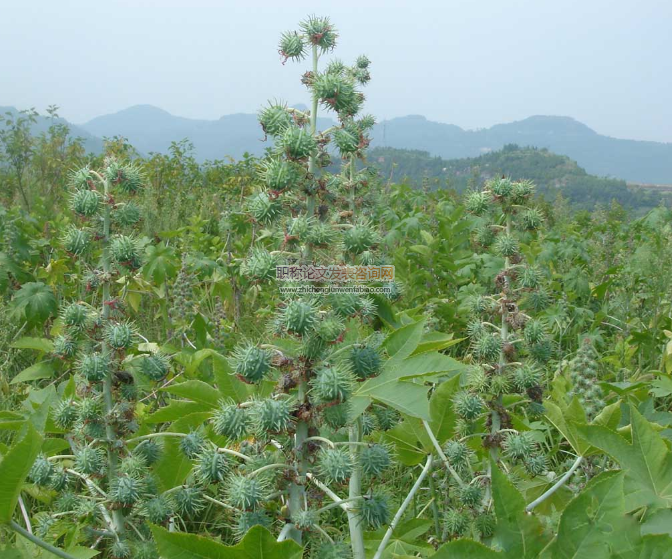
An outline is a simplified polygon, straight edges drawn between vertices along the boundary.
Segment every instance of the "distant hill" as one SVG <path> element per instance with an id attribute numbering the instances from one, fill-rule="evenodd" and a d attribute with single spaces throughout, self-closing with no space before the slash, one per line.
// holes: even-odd
<path id="1" fill-rule="evenodd" d="M 390 148 L 375 148 L 370 151 L 368 162 L 379 168 L 383 177 L 394 182 L 406 181 L 417 186 L 423 184 L 431 188 L 449 187 L 462 192 L 470 187 L 477 187 L 490 178 L 504 175 L 515 179 L 531 179 L 537 186 L 537 190 L 549 200 L 553 200 L 559 192 L 575 206 L 591 209 L 597 204 L 608 204 L 614 199 L 627 208 L 643 211 L 659 205 L 664 199 L 658 191 L 630 187 L 624 180 L 593 176 L 567 156 L 555 154 L 544 148 L 520 147 L 514 144 L 508 144 L 501 150 L 488 153 L 475 158 L 445 159 L 431 155 L 425 151 Z"/>
<path id="2" fill-rule="evenodd" d="M 62 118 L 57 118 L 52 121 L 48 116 L 39 116 L 35 124 L 32 129 L 32 134 L 37 135 L 46 132 L 53 123 L 62 124 L 66 124 L 70 129 L 70 135 L 74 138 L 82 138 L 84 147 L 88 152 L 93 152 L 97 153 L 102 151 L 103 147 L 103 142 L 102 140 L 80 126 L 74 125 Z M 20 112 L 14 107 L 6 107 L 0 106 L 0 116 L 10 112 L 14 117 Z"/>

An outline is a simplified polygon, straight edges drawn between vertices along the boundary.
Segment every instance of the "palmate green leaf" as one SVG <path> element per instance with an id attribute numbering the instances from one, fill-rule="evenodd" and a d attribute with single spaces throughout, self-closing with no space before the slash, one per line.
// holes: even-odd
<path id="1" fill-rule="evenodd" d="M 525 510 L 526 504 L 524 498 L 493 462 L 492 467 L 492 494 L 497 522 L 494 540 L 506 553 L 507 557 L 522 559 L 530 559 L 537 558 L 548 542 L 542 525 L 537 517 L 527 514 Z"/>
<path id="2" fill-rule="evenodd" d="M 665 535 L 646 535 L 638 539 L 635 547 L 622 553 L 617 549 L 612 557 L 619 559 L 672 559 L 672 537 Z"/>
<path id="3" fill-rule="evenodd" d="M 10 384 L 14 384 L 36 380 L 38 380 L 52 377 L 55 371 L 53 365 L 47 361 L 41 361 L 23 370 L 13 378 Z"/>
<path id="4" fill-rule="evenodd" d="M 12 315 L 16 318 L 22 319 L 33 325 L 42 323 L 48 318 L 56 314 L 58 307 L 56 298 L 52 290 L 45 284 L 41 282 L 29 282 L 24 284 L 14 296 L 10 304 L 12 311 Z"/>
<path id="5" fill-rule="evenodd" d="M 421 420 L 415 418 L 405 417 L 406 418 L 384 434 L 384 438 L 395 446 L 395 453 L 401 463 L 407 466 L 414 466 L 423 462 L 426 458 L 427 454 L 426 450 L 431 444 L 423 428 Z M 424 441 L 418 437 L 419 429 L 423 429 Z M 416 425 L 412 424 L 417 421 Z"/>
<path id="6" fill-rule="evenodd" d="M 434 559 L 503 559 L 510 556 L 503 553 L 494 551 L 494 550 L 478 542 L 468 539 L 459 539 L 443 545 L 437 551 L 432 557 Z M 511 559 L 515 556 L 511 555 Z"/>
<path id="7" fill-rule="evenodd" d="M 581 557 L 593 559 L 610 559 L 612 546 L 617 541 L 615 537 L 625 514 L 623 487 L 623 473 L 619 471 L 607 471 L 593 478 L 583 491 L 568 504 L 561 517 L 557 537 L 549 549 L 552 559 L 575 559 Z"/>
<path id="8" fill-rule="evenodd" d="M 173 248 L 161 243 L 162 244 L 150 245 L 146 248 L 146 257 L 142 272 L 145 279 L 152 279 L 156 285 L 161 285 L 167 280 L 165 279 L 174 277 L 177 271 L 178 264 L 175 251 Z"/>
<path id="9" fill-rule="evenodd" d="M 607 453 L 617 461 L 626 474 L 625 483 L 626 511 L 632 511 L 644 506 L 654 508 L 668 508 L 672 506 L 672 456 L 662 437 L 646 419 L 638 412 L 634 406 L 630 406 L 632 442 L 606 427 L 591 425 L 577 427 L 583 437 L 596 447 Z"/>
<path id="10" fill-rule="evenodd" d="M 54 348 L 53 343 L 51 340 L 44 338 L 26 337 L 22 337 L 11 344 L 11 347 L 17 349 L 31 349 L 46 353 L 52 352 Z"/>
<path id="11" fill-rule="evenodd" d="M 456 375 L 451 379 L 440 384 L 431 396 L 429 404 L 431 421 L 429 422 L 433 433 L 441 445 L 447 440 L 453 436 L 456 418 L 453 408 L 452 400 L 454 395 L 460 388 L 460 376 Z"/>
<path id="12" fill-rule="evenodd" d="M 394 531 L 382 555 L 382 559 L 395 559 L 405 557 L 412 557 L 425 556 L 432 550 L 431 546 L 424 541 L 422 537 L 432 527 L 433 522 L 429 520 L 416 518 L 399 525 Z M 383 527 L 378 530 L 364 533 L 364 546 L 367 554 L 373 555 L 379 546 L 382 539 L 388 527 Z"/>
<path id="13" fill-rule="evenodd" d="M 4 456 L 0 465 L 0 524 L 7 524 L 11 519 L 18 500 L 22 485 L 40 450 L 42 442 L 42 438 L 29 422 L 24 437 L 13 445 Z"/>
<path id="14" fill-rule="evenodd" d="M 176 396 L 188 399 L 201 404 L 206 407 L 211 408 L 215 408 L 218 402 L 221 398 L 220 392 L 203 381 L 197 380 L 190 380 L 185 382 L 168 386 L 161 390 Z"/>
<path id="15" fill-rule="evenodd" d="M 160 488 L 164 491 L 175 487 L 183 483 L 191 471 L 193 466 L 191 462 L 180 449 L 180 439 L 171 437 L 165 437 L 163 443 L 162 453 L 160 458 L 154 468 L 154 473 L 158 480 Z"/>
<path id="16" fill-rule="evenodd" d="M 244 538 L 236 546 L 226 546 L 211 539 L 192 534 L 169 532 L 163 528 L 152 525 L 151 529 L 160 554 L 163 559 L 301 559 L 303 552 L 301 546 L 290 540 L 279 543 L 268 530 L 260 526 L 255 526 L 247 532 Z"/>
<path id="17" fill-rule="evenodd" d="M 421 341 L 424 331 L 424 319 L 402 327 L 395 331 L 387 337 L 383 343 L 383 347 L 387 352 L 391 360 L 400 361 L 411 355 L 415 350 Z"/>

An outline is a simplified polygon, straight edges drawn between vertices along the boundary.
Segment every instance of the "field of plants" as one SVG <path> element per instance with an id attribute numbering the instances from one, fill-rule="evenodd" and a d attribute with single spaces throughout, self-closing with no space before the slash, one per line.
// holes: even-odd
<path id="1" fill-rule="evenodd" d="M 672 558 L 672 243 L 672 212 L 663 205 L 636 219 L 616 204 L 589 212 L 537 198 L 533 182 L 502 177 L 473 186 L 464 194 L 388 183 L 368 164 L 367 149 L 373 118 L 363 112 L 371 62 L 362 55 L 350 65 L 335 59 L 338 32 L 328 19 L 311 16 L 281 37 L 279 51 L 288 71 L 306 86 L 307 112 L 273 101 L 258 113 L 269 146 L 266 158 L 196 163 L 186 142 L 173 144 L 170 154 L 139 154 L 121 138 L 108 138 L 105 155 L 93 156 L 58 122 L 41 135 L 30 135 L 31 112 L 5 117 L 0 136 L 0 555 L 4 559 L 52 558 L 171 559 L 395 559 Z M 367 282 L 370 292 L 291 293 L 307 283 L 276 281 L 276 266 L 395 266 L 395 279 Z M 338 119 L 339 125 L 322 132 L 315 127 L 320 110 Z"/>

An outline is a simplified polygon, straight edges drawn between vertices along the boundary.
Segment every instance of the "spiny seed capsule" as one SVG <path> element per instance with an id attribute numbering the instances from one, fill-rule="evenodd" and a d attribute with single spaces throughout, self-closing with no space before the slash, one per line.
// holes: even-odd
<path id="1" fill-rule="evenodd" d="M 212 422 L 213 430 L 217 435 L 226 437 L 235 440 L 243 438 L 247 435 L 251 421 L 250 414 L 246 408 L 241 408 L 232 401 L 220 403 L 220 408 L 213 413 Z"/>
<path id="2" fill-rule="evenodd" d="M 142 259 L 140 253 L 140 248 L 136 239 L 125 235 L 117 235 L 112 240 L 110 244 L 110 252 L 113 259 L 116 263 L 126 268 L 133 270 L 139 268 L 142 264 Z"/>
<path id="3" fill-rule="evenodd" d="M 358 378 L 365 379 L 378 374 L 382 366 L 382 360 L 379 352 L 372 347 L 366 346 L 355 346 L 351 351 L 348 357 L 348 361 L 353 371 Z"/>
<path id="4" fill-rule="evenodd" d="M 327 343 L 335 343 L 341 336 L 345 329 L 345 325 L 343 321 L 340 317 L 331 314 L 326 316 L 321 320 L 318 323 L 315 329 L 315 334 L 323 341 Z"/>
<path id="5" fill-rule="evenodd" d="M 524 460 L 530 457 L 534 453 L 536 446 L 529 432 L 524 432 L 522 433 L 512 433 L 507 436 L 503 443 L 504 454 L 508 457 L 517 460 Z"/>
<path id="6" fill-rule="evenodd" d="M 538 385 L 541 381 L 541 372 L 537 369 L 528 365 L 523 365 L 514 369 L 511 380 L 514 387 L 517 391 L 521 392 Z"/>
<path id="7" fill-rule="evenodd" d="M 361 518 L 370 530 L 376 530 L 382 526 L 388 524 L 390 519 L 390 506 L 387 496 L 381 493 L 376 493 L 363 499 L 358 506 Z"/>
<path id="8" fill-rule="evenodd" d="M 360 147 L 360 139 L 361 133 L 359 127 L 354 123 L 349 123 L 338 129 L 334 132 L 334 142 L 343 156 L 344 155 L 352 154 L 358 151 Z"/>
<path id="9" fill-rule="evenodd" d="M 512 235 L 502 233 L 497 238 L 493 247 L 496 254 L 503 257 L 512 257 L 518 254 L 519 250 L 519 244 L 517 239 Z"/>
<path id="10" fill-rule="evenodd" d="M 376 419 L 370 414 L 366 413 L 361 416 L 361 423 L 363 435 L 367 436 L 371 434 L 375 430 L 376 426 Z"/>
<path id="11" fill-rule="evenodd" d="M 196 516 L 199 512 L 205 508 L 206 502 L 203 497 L 203 493 L 200 488 L 193 486 L 184 486 L 172 493 L 172 500 L 174 504 L 175 512 L 188 518 Z"/>
<path id="12" fill-rule="evenodd" d="M 541 272 L 537 268 L 531 267 L 525 267 L 520 271 L 517 279 L 517 283 L 520 288 L 527 289 L 533 289 L 539 286 L 541 279 Z"/>
<path id="13" fill-rule="evenodd" d="M 197 480 L 203 484 L 213 484 L 223 481 L 228 471 L 228 461 L 225 455 L 221 453 L 214 447 L 203 449 L 196 458 L 195 475 Z"/>
<path id="14" fill-rule="evenodd" d="M 69 185 L 76 190 L 89 190 L 95 185 L 96 177 L 88 166 L 72 171 L 69 175 Z"/>
<path id="15" fill-rule="evenodd" d="M 96 191 L 88 189 L 82 189 L 74 192 L 71 199 L 71 209 L 76 213 L 84 217 L 93 217 L 98 211 L 100 206 L 101 198 L 100 194 Z"/>
<path id="16" fill-rule="evenodd" d="M 159 381 L 166 377 L 170 369 L 168 358 L 162 353 L 158 352 L 144 357 L 140 360 L 140 371 L 151 380 L 155 381 Z"/>
<path id="17" fill-rule="evenodd" d="M 539 312 L 547 308 L 550 304 L 551 298 L 548 292 L 545 287 L 540 286 L 535 290 L 526 295 L 525 301 L 534 312 Z"/>
<path id="18" fill-rule="evenodd" d="M 130 227 L 137 224 L 141 218 L 141 209 L 135 204 L 131 202 L 122 204 L 115 208 L 114 212 L 112 214 L 112 218 L 115 223 L 123 227 Z"/>
<path id="19" fill-rule="evenodd" d="M 162 453 L 162 449 L 160 445 L 154 441 L 149 439 L 147 439 L 140 442 L 132 451 L 133 455 L 140 457 L 144 460 L 146 465 L 150 466 L 158 461 Z"/>
<path id="20" fill-rule="evenodd" d="M 343 245 L 346 251 L 355 254 L 360 254 L 374 246 L 377 240 L 375 231 L 366 223 L 357 224 L 344 232 L 343 237 Z"/>
<path id="21" fill-rule="evenodd" d="M 470 523 L 470 518 L 466 513 L 456 509 L 450 509 L 445 513 L 444 520 L 444 528 L 448 534 L 454 537 L 458 537 L 464 535 L 468 528 Z"/>
<path id="22" fill-rule="evenodd" d="M 123 192 L 127 194 L 135 194 L 142 188 L 144 181 L 142 174 L 139 168 L 133 165 L 121 164 L 112 159 L 108 164 L 105 170 L 105 176 L 109 181 Z"/>
<path id="23" fill-rule="evenodd" d="M 359 461 L 363 474 L 370 476 L 380 476 L 384 471 L 390 467 L 392 462 L 390 454 L 388 450 L 385 446 L 378 444 L 375 444 L 362 448 L 359 455 Z"/>
<path id="24" fill-rule="evenodd" d="M 291 160 L 302 160 L 306 159 L 317 150 L 317 144 L 315 138 L 307 129 L 297 126 L 291 125 L 282 133 L 277 142 L 279 150 L 285 154 Z"/>
<path id="25" fill-rule="evenodd" d="M 352 559 L 352 551 L 349 545 L 343 542 L 338 542 L 334 543 L 326 542 L 319 545 L 316 549 L 314 559 Z"/>
<path id="26" fill-rule="evenodd" d="M 342 428 L 347 424 L 348 420 L 349 405 L 346 403 L 339 404 L 325 407 L 322 413 L 322 419 L 326 425 L 335 430 Z"/>
<path id="27" fill-rule="evenodd" d="M 73 511 L 76 507 L 79 500 L 79 496 L 72 491 L 64 491 L 59 495 L 54 504 L 54 510 L 57 512 L 69 512 Z"/>
<path id="28" fill-rule="evenodd" d="M 544 474 L 548 469 L 548 460 L 546 456 L 542 454 L 533 454 L 523 461 L 524 467 L 532 477 L 538 476 Z"/>
<path id="29" fill-rule="evenodd" d="M 91 474 L 98 475 L 103 473 L 105 468 L 105 458 L 102 449 L 90 447 L 84 447 L 75 453 L 75 467 L 81 474 Z"/>
<path id="30" fill-rule="evenodd" d="M 311 382 L 314 394 L 316 398 L 319 402 L 345 402 L 352 392 L 353 386 L 353 379 L 349 371 L 336 366 L 326 366 L 317 371 L 316 377 Z"/>
<path id="31" fill-rule="evenodd" d="M 53 472 L 53 466 L 44 455 L 39 455 L 36 459 L 31 468 L 28 475 L 29 479 L 37 485 L 46 486 L 49 482 Z"/>
<path id="32" fill-rule="evenodd" d="M 362 298 L 356 294 L 352 293 L 330 293 L 328 297 L 328 301 L 335 313 L 345 318 L 355 315 L 362 307 Z"/>
<path id="33" fill-rule="evenodd" d="M 483 497 L 483 492 L 481 487 L 477 485 L 472 484 L 470 485 L 465 485 L 459 489 L 459 499 L 462 504 L 467 507 L 474 507 L 480 505 L 481 501 Z"/>
<path id="34" fill-rule="evenodd" d="M 271 362 L 272 356 L 270 351 L 260 348 L 254 344 L 248 343 L 237 346 L 231 357 L 231 363 L 235 372 L 249 382 L 260 382 L 271 369 Z"/>
<path id="35" fill-rule="evenodd" d="M 444 451 L 449 462 L 454 468 L 459 469 L 465 468 L 468 464 L 471 456 L 471 452 L 465 443 L 454 440 L 453 439 L 452 441 L 448 441 L 444 447 Z"/>
<path id="36" fill-rule="evenodd" d="M 104 379 L 110 372 L 110 362 L 108 356 L 100 353 L 96 353 L 86 354 L 81 358 L 78 364 L 78 372 L 90 382 L 98 382 Z"/>
<path id="37" fill-rule="evenodd" d="M 304 531 L 309 531 L 319 524 L 319 515 L 316 511 L 308 509 L 303 509 L 292 515 L 292 521 L 297 529 Z"/>
<path id="38" fill-rule="evenodd" d="M 233 506 L 241 510 L 253 510 L 257 508 L 266 500 L 268 492 L 265 482 L 260 478 L 252 478 L 237 474 L 234 474 L 229 478 L 226 489 L 228 501 Z"/>
<path id="39" fill-rule="evenodd" d="M 527 322 L 524 331 L 524 337 L 525 341 L 529 344 L 535 344 L 546 340 L 547 336 L 545 327 L 543 323 L 537 320 L 533 319 Z"/>
<path id="40" fill-rule="evenodd" d="M 120 464 L 119 471 L 124 474 L 137 478 L 144 478 L 149 474 L 145 460 L 138 456 L 130 455 L 122 459 Z"/>
<path id="41" fill-rule="evenodd" d="M 201 451 L 205 443 L 204 437 L 199 433 L 194 431 L 181 438 L 180 445 L 180 450 L 187 458 L 192 459 Z"/>
<path id="42" fill-rule="evenodd" d="M 320 48 L 322 52 L 332 51 L 335 46 L 338 35 L 330 21 L 327 17 L 310 16 L 299 24 L 301 30 L 312 44 Z"/>
<path id="43" fill-rule="evenodd" d="M 87 231 L 75 228 L 76 227 L 70 227 L 65 233 L 62 240 L 65 251 L 76 256 L 80 256 L 87 252 L 91 241 L 91 234 Z"/>
<path id="44" fill-rule="evenodd" d="M 103 337 L 110 347 L 118 351 L 122 351 L 127 349 L 134 343 L 136 335 L 134 327 L 129 323 L 110 323 L 105 326 Z"/>
<path id="45" fill-rule="evenodd" d="M 143 492 L 142 483 L 140 480 L 126 475 L 123 475 L 118 477 L 113 481 L 110 493 L 110 498 L 113 502 L 127 507 L 133 505 L 140 499 Z"/>
<path id="46" fill-rule="evenodd" d="M 535 230 L 540 228 L 543 223 L 543 215 L 537 208 L 533 208 L 528 210 L 523 214 L 522 219 L 522 224 L 525 229 L 530 230 Z"/>
<path id="47" fill-rule="evenodd" d="M 494 534 L 496 526 L 496 519 L 493 513 L 488 512 L 484 512 L 478 514 L 475 519 L 475 526 L 478 531 L 483 538 L 489 538 Z"/>
<path id="48" fill-rule="evenodd" d="M 267 529 L 271 529 L 272 521 L 265 511 L 261 510 L 257 510 L 253 511 L 243 511 L 236 520 L 236 523 L 234 527 L 234 533 L 237 539 L 241 539 L 249 530 L 255 526 L 261 526 Z"/>
<path id="49" fill-rule="evenodd" d="M 493 194 L 498 197 L 502 198 L 506 198 L 510 196 L 513 190 L 513 182 L 509 179 L 504 178 L 500 179 L 496 179 L 490 182 L 489 186 Z"/>
<path id="50" fill-rule="evenodd" d="M 74 334 L 78 334 L 87 328 L 90 322 L 90 313 L 88 307 L 80 303 L 71 303 L 62 311 L 61 316 L 64 326 Z"/>
<path id="51" fill-rule="evenodd" d="M 57 491 L 61 491 L 66 488 L 69 483 L 70 479 L 67 473 L 63 467 L 58 466 L 53 468 L 51 477 L 49 481 L 49 487 Z"/>
<path id="52" fill-rule="evenodd" d="M 549 339 L 545 339 L 539 342 L 525 345 L 531 358 L 541 364 L 546 364 L 552 357 L 554 350 L 553 342 Z"/>
<path id="53" fill-rule="evenodd" d="M 258 120 L 265 134 L 273 136 L 277 136 L 281 134 L 289 127 L 293 124 L 293 120 L 292 116 L 288 110 L 286 105 L 276 103 L 262 109 L 258 116 Z"/>
<path id="54" fill-rule="evenodd" d="M 71 399 L 66 399 L 59 402 L 54 410 L 53 419 L 57 426 L 63 429 L 70 429 L 78 417 L 78 411 L 75 402 Z"/>
<path id="55" fill-rule="evenodd" d="M 327 448 L 320 451 L 318 468 L 324 478 L 329 482 L 342 483 L 346 481 L 352 473 L 353 467 L 352 458 L 350 454 L 347 450 L 336 448 Z"/>
<path id="56" fill-rule="evenodd" d="M 316 247 L 325 247 L 333 243 L 336 239 L 337 232 L 331 225 L 322 222 L 311 224 L 306 233 L 306 238 L 307 242 Z"/>
<path id="57" fill-rule="evenodd" d="M 248 277 L 253 280 L 262 281 L 272 279 L 276 277 L 276 267 L 278 264 L 278 258 L 266 250 L 254 247 L 248 257 L 244 262 L 241 271 Z"/>
<path id="58" fill-rule="evenodd" d="M 485 225 L 476 229 L 474 235 L 474 241 L 481 246 L 486 248 L 492 245 L 496 238 L 495 232 L 491 226 Z"/>
<path id="59" fill-rule="evenodd" d="M 490 201 L 488 196 L 483 192 L 472 192 L 466 197 L 465 202 L 465 206 L 467 211 L 475 215 L 479 216 L 485 213 L 489 206 Z"/>
<path id="60" fill-rule="evenodd" d="M 384 407 L 376 407 L 374 410 L 374 414 L 379 428 L 384 431 L 391 429 L 399 423 L 400 419 L 400 414 L 395 409 Z"/>
<path id="61" fill-rule="evenodd" d="M 499 358 L 502 347 L 502 341 L 500 336 L 494 333 L 482 333 L 476 340 L 473 346 L 475 355 L 479 360 L 488 362 L 496 360 Z"/>
<path id="62" fill-rule="evenodd" d="M 517 204 L 521 204 L 525 202 L 528 197 L 533 193 L 535 188 L 534 184 L 531 181 L 526 180 L 522 181 L 514 182 L 511 194 L 512 201 Z"/>
<path id="63" fill-rule="evenodd" d="M 280 400 L 266 399 L 257 403 L 253 409 L 255 427 L 258 433 L 267 433 L 271 434 L 285 431 L 292 425 L 291 404 L 285 400 Z"/>
<path id="64" fill-rule="evenodd" d="M 133 545 L 133 551 L 132 555 L 133 559 L 158 559 L 159 555 L 155 545 L 151 542 L 138 542 Z"/>
<path id="65" fill-rule="evenodd" d="M 59 335 L 54 339 L 53 346 L 53 354 L 63 359 L 71 358 L 76 354 L 78 347 L 76 340 L 66 335 Z"/>
<path id="66" fill-rule="evenodd" d="M 110 555 L 115 559 L 127 559 L 131 557 L 132 550 L 130 545 L 126 541 L 118 540 L 110 547 Z"/>
<path id="67" fill-rule="evenodd" d="M 259 223 L 266 224 L 272 223 L 282 212 L 282 206 L 277 198 L 272 198 L 267 192 L 261 192 L 247 199 L 247 210 L 254 220 Z"/>
<path id="68" fill-rule="evenodd" d="M 289 333 L 301 336 L 305 335 L 314 328 L 318 319 L 318 312 L 315 306 L 310 302 L 303 300 L 295 300 L 288 303 L 283 312 L 283 320 L 285 328 Z"/>
<path id="69" fill-rule="evenodd" d="M 102 418 L 102 406 L 100 400 L 96 398 L 83 398 L 79 403 L 77 410 L 79 419 L 84 422 L 98 420 Z"/>
<path id="70" fill-rule="evenodd" d="M 144 517 L 145 515 L 149 521 L 155 524 L 161 524 L 165 522 L 172 513 L 172 507 L 166 498 L 160 495 L 147 500 L 142 506 L 141 511 Z"/>
<path id="71" fill-rule="evenodd" d="M 454 410 L 459 416 L 468 421 L 474 421 L 484 410 L 485 406 L 482 399 L 478 396 L 465 391 L 461 391 L 456 394 L 453 401 Z"/>
<path id="72" fill-rule="evenodd" d="M 510 388 L 510 382 L 508 377 L 502 374 L 494 374 L 489 377 L 489 388 L 491 393 L 495 395 L 499 395 L 504 394 L 509 392 Z"/>

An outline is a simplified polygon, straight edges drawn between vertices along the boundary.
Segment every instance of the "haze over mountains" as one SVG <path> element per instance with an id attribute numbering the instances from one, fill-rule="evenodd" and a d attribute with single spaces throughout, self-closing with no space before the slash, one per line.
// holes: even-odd
<path id="1" fill-rule="evenodd" d="M 520 121 L 496 125 L 486 129 L 466 130 L 454 125 L 429 121 L 424 116 L 410 115 L 385 121 L 376 125 L 372 133 L 372 147 L 385 147 L 422 150 L 445 159 L 473 157 L 499 149 L 508 144 L 546 148 L 555 153 L 568 156 L 592 174 L 620 178 L 631 182 L 657 184 L 672 184 L 672 143 L 618 139 L 601 135 L 573 118 L 556 116 L 533 116 Z M 137 105 L 112 114 L 97 117 L 84 124 L 72 125 L 72 135 L 85 137 L 88 150 L 99 151 L 104 137 L 123 136 L 141 153 L 166 152 L 173 141 L 188 139 L 194 146 L 197 160 L 221 159 L 227 156 L 239 158 L 246 152 L 259 156 L 270 144 L 265 142 L 255 114 L 238 114 L 226 115 L 217 120 L 201 120 L 178 117 L 152 105 Z M 328 119 L 320 119 L 319 128 L 326 128 L 334 123 Z M 39 128 L 45 128 L 44 119 L 40 119 Z M 0 108 L 3 113 L 9 108 Z"/>

